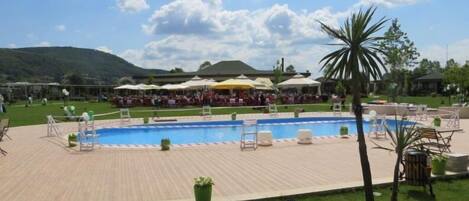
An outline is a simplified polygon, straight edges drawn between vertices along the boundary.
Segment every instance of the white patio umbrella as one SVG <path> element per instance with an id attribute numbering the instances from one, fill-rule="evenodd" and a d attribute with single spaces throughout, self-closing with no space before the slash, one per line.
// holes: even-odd
<path id="1" fill-rule="evenodd" d="M 187 86 L 180 84 L 167 84 L 165 86 L 164 84 L 161 88 L 163 89 L 170 90 L 182 90 L 187 88 Z"/>
<path id="2" fill-rule="evenodd" d="M 187 86 L 188 89 L 202 89 L 212 85 L 213 84 L 218 83 L 213 80 L 203 79 L 197 76 L 196 76 L 191 79 L 185 82 L 181 83 L 181 85 Z"/>
<path id="3" fill-rule="evenodd" d="M 278 84 L 277 86 L 280 88 L 298 88 L 296 89 L 303 87 L 310 87 L 314 86 L 318 87 L 318 94 L 321 95 L 320 88 L 321 83 L 316 81 L 309 78 L 307 78 L 300 74 L 298 74 L 292 77 L 292 78 Z"/>
<path id="4" fill-rule="evenodd" d="M 246 89 L 262 87 L 266 87 L 264 84 L 254 81 L 250 79 L 244 75 L 241 75 L 233 79 L 229 79 L 222 82 L 213 84 L 211 87 L 217 89 Z"/>
<path id="5" fill-rule="evenodd" d="M 298 74 L 292 77 L 292 78 L 278 84 L 278 87 L 283 88 L 295 88 L 299 87 L 316 86 L 320 86 L 321 84 L 321 83 L 316 81 L 309 78 L 307 78 L 300 74 Z"/>

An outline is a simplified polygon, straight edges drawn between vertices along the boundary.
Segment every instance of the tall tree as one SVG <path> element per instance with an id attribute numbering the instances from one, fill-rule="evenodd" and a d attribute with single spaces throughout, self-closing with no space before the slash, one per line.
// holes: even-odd
<path id="1" fill-rule="evenodd" d="M 82 75 L 83 74 L 77 73 L 68 73 L 64 75 L 63 80 L 63 84 L 75 85 L 79 85 L 84 84 L 84 79 Z"/>
<path id="2" fill-rule="evenodd" d="M 172 73 L 182 73 L 185 71 L 181 68 L 175 67 L 175 68 L 170 70 L 169 72 Z"/>
<path id="3" fill-rule="evenodd" d="M 423 76 L 427 74 L 438 72 L 442 72 L 443 70 L 440 65 L 439 61 L 432 61 L 426 58 L 423 58 L 419 63 L 419 65 L 415 68 L 413 70 L 413 77 L 415 78 Z"/>
<path id="4" fill-rule="evenodd" d="M 277 84 L 281 82 L 282 80 L 282 76 L 283 74 L 281 68 L 277 66 L 276 68 L 274 65 L 273 69 L 274 77 L 274 84 Z"/>
<path id="5" fill-rule="evenodd" d="M 384 63 L 390 68 L 391 72 L 391 81 L 397 84 L 399 94 L 402 89 L 402 85 L 408 80 L 403 79 L 405 76 L 402 70 L 408 67 L 413 67 L 417 63 L 416 61 L 419 55 L 420 55 L 417 51 L 417 49 L 414 44 L 409 38 L 406 33 L 401 30 L 401 26 L 398 21 L 398 19 L 393 19 L 391 25 L 384 35 L 385 39 L 379 42 L 380 49 L 381 49 L 385 52 Z M 396 97 L 392 97 L 394 102 Z"/>
<path id="6" fill-rule="evenodd" d="M 293 65 L 289 65 L 286 69 L 286 72 L 295 73 L 296 71 Z"/>
<path id="7" fill-rule="evenodd" d="M 382 77 L 382 70 L 387 71 L 381 59 L 380 54 L 384 53 L 379 47 L 379 42 L 383 37 L 373 36 L 381 29 L 387 20 L 384 18 L 379 19 L 376 23 L 370 23 L 377 8 L 372 7 L 364 11 L 361 10 L 345 20 L 344 24 L 338 29 L 329 26 L 321 22 L 321 29 L 333 39 L 340 42 L 332 45 L 338 49 L 326 55 L 321 61 L 323 64 L 322 70 L 326 70 L 325 77 L 330 78 L 334 77 L 343 80 L 351 80 L 350 87 L 353 98 L 352 102 L 353 106 L 353 111 L 355 115 L 358 137 L 359 150 L 366 201 L 374 201 L 371 171 L 367 153 L 366 143 L 364 135 L 361 99 L 361 93 L 362 87 L 369 83 L 369 78 L 377 79 Z M 327 67 L 329 63 L 332 67 Z"/>
<path id="8" fill-rule="evenodd" d="M 155 81 L 155 75 L 151 74 L 151 76 L 150 74 L 146 80 L 146 84 L 150 85 L 155 83 L 156 79 Z"/>
<path id="9" fill-rule="evenodd" d="M 206 68 L 211 66 L 212 64 L 211 65 L 210 61 L 206 61 L 204 62 L 199 66 L 199 70 L 202 70 Z"/>
<path id="10" fill-rule="evenodd" d="M 132 84 L 135 84 L 136 83 L 134 79 L 131 77 L 122 77 L 117 81 L 118 85 Z"/>

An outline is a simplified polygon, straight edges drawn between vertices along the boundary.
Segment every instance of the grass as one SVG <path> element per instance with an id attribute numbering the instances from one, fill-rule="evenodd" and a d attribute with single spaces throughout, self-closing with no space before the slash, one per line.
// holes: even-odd
<path id="1" fill-rule="evenodd" d="M 63 116 L 64 112 L 61 108 L 62 102 L 57 101 L 48 103 L 48 105 L 44 106 L 36 104 L 30 107 L 26 107 L 22 104 L 15 104 L 7 107 L 7 113 L 0 113 L 0 118 L 10 118 L 11 122 L 11 126 L 18 126 L 40 124 L 46 123 L 46 115 Z M 79 115 L 84 112 L 91 110 L 96 114 L 100 114 L 119 111 L 109 103 L 83 102 L 71 102 L 68 104 L 76 106 L 76 115 Z M 444 101 L 444 105 L 448 105 L 448 99 L 444 97 L 399 97 L 397 102 L 404 102 L 418 104 L 426 104 L 432 107 L 439 107 Z M 161 117 L 174 116 L 185 116 L 200 115 L 202 109 L 198 107 L 186 107 L 184 108 L 175 108 L 170 111 L 158 111 L 157 115 Z M 308 112 L 330 111 L 329 103 L 324 103 L 322 104 L 314 104 L 291 106 L 286 107 L 282 106 L 278 107 L 279 112 L 294 112 L 296 108 L 301 108 Z M 213 108 L 212 111 L 213 114 L 230 114 L 235 112 L 239 114 L 252 113 L 261 113 L 263 110 L 248 108 L 239 108 L 234 107 L 230 108 L 225 108 L 221 109 Z M 153 112 L 149 112 L 148 110 L 153 110 L 156 108 L 146 107 L 135 107 L 130 109 L 132 117 L 140 118 L 154 116 Z M 112 119 L 119 118 L 119 114 L 115 114 L 95 118 L 99 120 L 104 119 Z M 377 98 L 365 98 L 361 101 L 366 102 Z M 346 104 L 347 106 L 351 101 L 351 97 L 347 97 Z M 381 99 L 387 99 L 386 95 L 378 98 Z"/>
<path id="2" fill-rule="evenodd" d="M 435 198 L 431 197 L 429 192 L 423 190 L 423 187 L 418 186 L 400 185 L 399 200 L 402 201 L 427 201 L 438 200 L 465 201 L 469 200 L 469 193 L 466 192 L 469 188 L 469 179 L 454 180 L 444 180 L 433 182 L 433 189 L 435 194 Z M 269 201 L 294 200 L 297 201 L 346 201 L 365 200 L 363 190 L 357 190 L 357 191 L 333 193 L 318 195 L 307 195 L 276 199 L 269 199 Z M 383 194 L 374 198 L 377 201 L 389 201 L 391 193 L 390 187 L 374 188 L 375 193 L 376 191 Z"/>

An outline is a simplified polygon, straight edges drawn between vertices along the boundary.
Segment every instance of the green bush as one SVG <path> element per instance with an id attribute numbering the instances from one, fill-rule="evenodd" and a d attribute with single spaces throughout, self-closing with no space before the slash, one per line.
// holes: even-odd
<path id="1" fill-rule="evenodd" d="M 146 124 L 150 123 L 149 122 L 149 117 L 144 117 L 143 119 L 143 123 Z"/>
<path id="2" fill-rule="evenodd" d="M 170 147 L 171 143 L 169 138 L 165 138 L 161 140 L 161 144 L 160 147 L 161 145 L 161 150 L 164 151 L 170 150 Z"/>

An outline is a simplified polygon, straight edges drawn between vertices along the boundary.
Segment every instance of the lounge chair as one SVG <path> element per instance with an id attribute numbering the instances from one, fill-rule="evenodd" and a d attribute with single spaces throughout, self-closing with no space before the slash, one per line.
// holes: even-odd
<path id="1" fill-rule="evenodd" d="M 128 108 L 123 108 L 121 109 L 120 110 L 120 116 L 121 124 L 126 123 L 124 122 L 129 122 L 131 121 L 131 117 L 130 112 Z"/>
<path id="2" fill-rule="evenodd" d="M 312 138 L 313 134 L 312 134 L 311 130 L 307 129 L 299 129 L 298 132 L 297 136 L 297 140 L 298 144 L 312 144 Z"/>
<path id="3" fill-rule="evenodd" d="M 339 102 L 335 103 L 333 103 L 333 115 L 336 116 L 342 116 L 342 104 Z"/>
<path id="4" fill-rule="evenodd" d="M 12 138 L 7 134 L 8 128 L 9 130 L 10 123 L 9 119 L 2 119 L 0 122 L 0 126 L 1 132 L 0 137 L 0 141 L 2 141 L 4 136 L 5 136 L 9 139 L 11 140 Z"/>
<path id="5" fill-rule="evenodd" d="M 379 138 L 382 137 L 387 138 L 386 131 L 386 116 L 384 115 L 376 115 L 372 117 L 371 122 L 372 122 L 369 135 L 367 136 L 371 137 L 373 133 L 375 138 Z"/>

